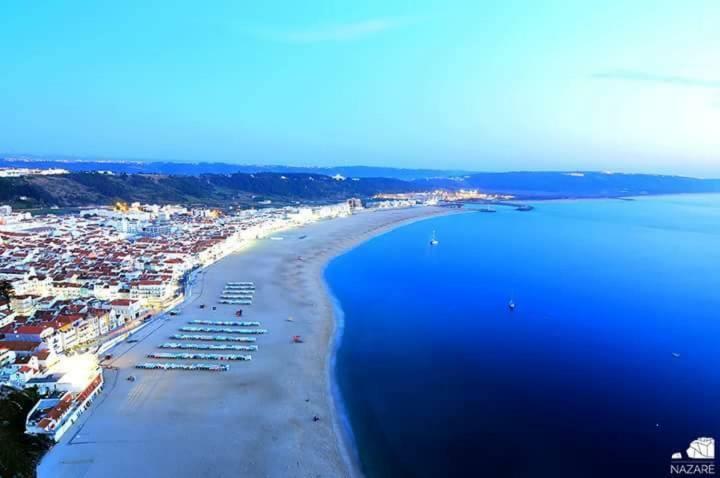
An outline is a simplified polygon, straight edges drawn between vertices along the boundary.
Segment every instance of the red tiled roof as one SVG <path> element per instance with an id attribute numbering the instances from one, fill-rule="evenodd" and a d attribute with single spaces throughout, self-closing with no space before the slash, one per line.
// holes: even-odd
<path id="1" fill-rule="evenodd" d="M 49 327 L 41 326 L 24 325 L 17 328 L 15 333 L 19 334 L 30 335 L 39 335 Z"/>
<path id="2" fill-rule="evenodd" d="M 9 340 L 0 342 L 3 347 L 16 352 L 23 351 L 32 351 L 36 349 L 41 346 L 41 342 L 21 341 L 17 341 Z"/>
<path id="3" fill-rule="evenodd" d="M 68 392 L 63 396 L 58 404 L 46 413 L 46 416 L 37 424 L 40 428 L 53 430 L 57 421 L 71 408 L 73 401 L 72 394 Z"/>
<path id="4" fill-rule="evenodd" d="M 113 306 L 121 306 L 126 307 L 134 303 L 134 302 L 128 299 L 115 299 L 117 300 L 113 300 L 110 304 Z"/>

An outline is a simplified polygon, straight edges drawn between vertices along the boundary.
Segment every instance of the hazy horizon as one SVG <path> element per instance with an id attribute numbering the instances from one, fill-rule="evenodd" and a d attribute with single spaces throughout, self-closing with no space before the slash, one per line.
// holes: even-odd
<path id="1" fill-rule="evenodd" d="M 686 174 L 669 171 L 663 172 L 642 170 L 608 169 L 571 168 L 563 169 L 554 168 L 496 169 L 482 169 L 427 167 L 416 167 L 409 165 L 396 166 L 392 164 L 382 165 L 374 165 L 358 163 L 338 164 L 331 165 L 307 164 L 235 162 L 209 159 L 205 160 L 154 158 L 129 158 L 94 156 L 83 156 L 4 152 L 0 151 L 0 160 L 19 161 L 27 161 L 29 166 L 36 162 L 78 163 L 89 163 L 96 162 L 100 163 L 151 164 L 156 163 L 186 165 L 220 164 L 228 166 L 268 168 L 276 167 L 280 168 L 319 169 L 370 168 L 374 169 L 421 170 L 444 172 L 454 171 L 473 174 L 492 173 L 570 173 L 574 172 L 583 173 L 628 174 L 668 176 L 684 177 L 702 179 L 720 179 L 720 171 L 716 175 Z"/>
<path id="2" fill-rule="evenodd" d="M 0 6 L 0 61 L 5 72 L 0 80 L 0 149 L 14 155 L 31 154 L 131 160 L 333 167 L 354 165 L 480 171 L 587 170 L 720 177 L 720 71 L 715 26 L 720 23 L 720 8 L 709 0 L 679 4 L 640 0 L 629 4 L 618 0 L 572 4 L 551 0 L 537 2 L 405 1 L 371 1 L 349 7 L 336 1 L 307 4 L 279 1 L 248 5 L 225 1 L 202 7 L 190 2 L 99 2 L 51 1 L 35 4 L 12 0 Z"/>

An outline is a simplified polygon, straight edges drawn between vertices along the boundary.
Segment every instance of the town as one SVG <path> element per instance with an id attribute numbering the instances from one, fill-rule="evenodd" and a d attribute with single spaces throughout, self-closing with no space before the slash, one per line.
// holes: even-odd
<path id="1" fill-rule="evenodd" d="M 264 238 L 278 239 L 281 232 L 313 222 L 344 217 L 361 212 L 456 203 L 475 198 L 495 200 L 503 198 L 485 195 L 473 190 L 453 192 L 439 190 L 431 193 L 379 194 L 363 200 L 355 198 L 335 203 L 277 207 L 267 199 L 250 208 L 228 205 L 221 209 L 168 204 L 162 205 L 118 202 L 110 206 L 90 207 L 60 214 L 32 213 L 26 210 L 14 211 L 10 205 L 0 205 L 0 398 L 13 392 L 32 390 L 38 399 L 25 418 L 25 434 L 47 438 L 51 442 L 58 442 L 102 390 L 104 383 L 103 371 L 112 349 L 164 315 L 174 315 L 188 296 L 195 278 L 202 269 Z M 230 304 L 243 301 L 225 300 Z"/>
<path id="2" fill-rule="evenodd" d="M 310 222 L 347 216 L 364 207 L 359 199 L 328 205 L 220 211 L 215 209 L 117 203 L 113 206 L 81 210 L 80 214 L 32 216 L 29 212 L 15 212 L 8 206 L 0 206 L 0 384 L 4 390 L 36 389 L 42 397 L 28 415 L 25 433 L 44 435 L 57 442 L 103 387 L 101 361 L 105 352 L 153 319 L 181 303 L 194 273 L 257 240 Z M 375 207 L 403 207 L 416 204 L 410 200 L 369 204 Z"/>

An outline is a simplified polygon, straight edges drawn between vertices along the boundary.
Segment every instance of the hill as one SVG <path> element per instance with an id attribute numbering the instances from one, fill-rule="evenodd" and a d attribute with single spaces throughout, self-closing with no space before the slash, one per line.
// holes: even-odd
<path id="1" fill-rule="evenodd" d="M 74 172 L 110 171 L 115 173 L 181 175 L 224 174 L 244 173 L 254 174 L 271 172 L 285 174 L 316 174 L 330 176 L 341 175 L 346 177 L 367 178 L 391 178 L 408 180 L 462 176 L 472 173 L 460 170 L 420 169 L 362 166 L 312 167 L 273 165 L 234 164 L 218 162 L 199 162 L 195 163 L 164 161 L 92 160 L 73 158 L 37 157 L 33 156 L 11 157 L 0 158 L 0 167 L 31 168 L 62 168 Z"/>
<path id="2" fill-rule="evenodd" d="M 429 178 L 410 180 L 379 177 L 355 177 L 341 180 L 326 175 L 301 173 L 248 173 L 185 175 L 147 174 L 110 174 L 94 172 L 75 172 L 70 174 L 51 176 L 28 176 L 16 178 L 0 178 L 0 203 L 9 204 L 16 208 L 44 208 L 54 206 L 65 207 L 109 204 L 117 201 L 155 203 L 173 203 L 219 205 L 231 203 L 254 204 L 261 200 L 270 200 L 275 204 L 288 204 L 296 201 L 311 202 L 335 201 L 353 197 L 367 198 L 379 193 L 397 193 L 431 191 L 437 189 L 478 189 L 484 192 L 509 194 L 525 199 L 615 197 L 663 194 L 720 192 L 720 180 L 713 180 L 671 176 L 632 174 L 542 172 L 481 173 L 451 178 Z"/>
<path id="3" fill-rule="evenodd" d="M 364 178 L 356 180 L 337 180 L 325 175 L 264 173 L 256 174 L 237 173 L 225 175 L 209 174 L 194 176 L 147 174 L 121 174 L 113 175 L 90 172 L 50 176 L 28 176 L 16 178 L 0 178 L 0 203 L 6 203 L 18 208 L 38 208 L 54 206 L 64 207 L 109 204 L 118 201 L 154 203 L 198 203 L 210 205 L 222 205 L 230 202 L 251 203 L 261 199 L 268 199 L 278 202 L 339 200 L 357 196 L 366 197 L 382 192 L 398 193 L 412 191 L 414 187 L 412 183 L 390 178 Z"/>

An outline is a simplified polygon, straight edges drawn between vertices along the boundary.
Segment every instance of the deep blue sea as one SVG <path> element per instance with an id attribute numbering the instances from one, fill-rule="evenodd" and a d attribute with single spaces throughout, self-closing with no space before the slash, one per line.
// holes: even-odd
<path id="1" fill-rule="evenodd" d="M 442 217 L 410 224 L 378 237 L 332 261 L 325 276 L 344 313 L 344 331 L 336 358 L 336 378 L 367 477 L 661 477 L 670 476 L 671 453 L 686 450 L 690 441 L 703 436 L 720 438 L 720 194 L 641 198 L 635 201 L 606 200 L 541 202 L 529 213 L 499 207 L 497 213 L 473 213 Z M 441 244 L 428 245 L 434 229 Z M 510 298 L 518 305 L 513 312 L 507 308 Z"/>

